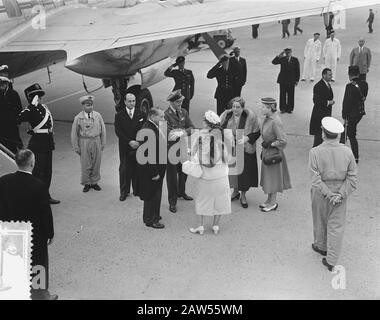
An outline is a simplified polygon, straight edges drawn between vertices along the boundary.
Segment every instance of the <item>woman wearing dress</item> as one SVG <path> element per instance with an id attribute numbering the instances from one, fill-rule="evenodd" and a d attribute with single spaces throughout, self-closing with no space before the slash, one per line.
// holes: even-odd
<path id="1" fill-rule="evenodd" d="M 223 129 L 231 129 L 234 137 L 235 144 L 244 144 L 244 154 L 239 155 L 244 157 L 244 162 L 239 160 L 236 162 L 239 175 L 233 174 L 231 168 L 229 177 L 230 187 L 234 189 L 230 200 L 240 199 L 243 208 L 248 208 L 248 204 L 246 198 L 246 193 L 250 187 L 258 187 L 258 171 L 256 151 L 256 141 L 260 136 L 260 127 L 257 115 L 252 111 L 245 108 L 245 102 L 243 98 L 239 97 L 235 97 L 230 101 L 231 109 L 224 111 L 221 117 L 221 122 Z M 244 131 L 243 136 L 237 136 L 236 132 L 237 128 Z M 240 163 L 244 165 L 243 168 L 239 168 Z"/>
<path id="2" fill-rule="evenodd" d="M 262 106 L 261 110 L 265 118 L 262 124 L 261 132 L 263 141 L 262 144 L 262 159 L 267 154 L 273 151 L 273 148 L 277 148 L 280 152 L 282 159 L 281 163 L 266 165 L 262 161 L 260 185 L 262 186 L 264 193 L 268 195 L 266 200 L 260 207 L 262 211 L 267 212 L 277 209 L 278 205 L 276 201 L 277 193 L 291 188 L 290 178 L 285 156 L 284 151 L 287 142 L 287 138 L 280 118 L 277 113 L 277 104 L 275 99 L 271 98 L 261 98 Z"/>
<path id="3" fill-rule="evenodd" d="M 197 154 L 203 172 L 201 177 L 196 180 L 195 209 L 197 216 L 198 224 L 198 228 L 190 228 L 190 232 L 204 234 L 204 217 L 209 216 L 213 217 L 213 224 L 212 229 L 216 235 L 219 231 L 219 222 L 222 215 L 226 215 L 231 213 L 230 189 L 228 178 L 228 155 L 227 151 L 228 147 L 223 148 L 224 140 L 223 131 L 220 124 L 220 118 L 214 111 L 207 111 L 204 116 L 203 123 L 203 128 L 198 134 L 191 137 L 193 145 L 192 150 L 192 154 Z"/>

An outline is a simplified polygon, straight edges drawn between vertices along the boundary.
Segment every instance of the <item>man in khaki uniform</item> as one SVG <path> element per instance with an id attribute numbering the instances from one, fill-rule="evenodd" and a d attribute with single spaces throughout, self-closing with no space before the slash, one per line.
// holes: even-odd
<path id="1" fill-rule="evenodd" d="M 106 144 L 106 131 L 104 122 L 100 113 L 93 110 L 93 104 L 94 96 L 84 96 L 79 99 L 83 107 L 83 111 L 76 115 L 72 126 L 71 137 L 72 146 L 75 152 L 80 155 L 81 169 L 81 184 L 84 185 L 83 192 L 88 192 L 92 188 L 97 191 L 101 190 L 100 186 L 97 184 L 100 179 L 101 154 Z"/>
<path id="2" fill-rule="evenodd" d="M 314 238 L 312 249 L 327 258 L 322 258 L 322 262 L 331 272 L 336 264 L 340 254 L 344 229 L 346 212 L 347 198 L 356 188 L 357 178 L 357 168 L 355 159 L 349 147 L 339 143 L 338 137 L 344 130 L 343 126 L 337 119 L 330 117 L 326 117 L 322 119 L 323 138 L 324 142 L 320 145 L 311 149 L 309 155 L 309 165 L 312 183 L 311 194 Z"/>

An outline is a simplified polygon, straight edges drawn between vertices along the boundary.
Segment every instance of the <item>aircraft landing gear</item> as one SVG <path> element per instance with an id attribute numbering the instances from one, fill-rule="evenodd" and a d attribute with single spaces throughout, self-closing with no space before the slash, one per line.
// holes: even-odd
<path id="1" fill-rule="evenodd" d="M 138 85 L 133 86 L 127 89 L 128 83 L 128 79 L 124 78 L 117 78 L 111 80 L 111 85 L 115 103 L 115 107 L 116 113 L 124 108 L 125 108 L 125 98 L 127 93 L 131 93 L 135 95 L 136 99 L 136 107 L 146 113 L 153 107 L 153 101 L 151 93 L 148 89 L 143 89 Z"/>

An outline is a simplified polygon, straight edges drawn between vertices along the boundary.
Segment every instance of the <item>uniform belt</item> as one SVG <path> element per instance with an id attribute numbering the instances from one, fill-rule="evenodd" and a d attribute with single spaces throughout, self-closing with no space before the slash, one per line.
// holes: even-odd
<path id="1" fill-rule="evenodd" d="M 80 136 L 81 139 L 95 139 L 101 136 L 99 135 L 95 136 Z"/>
<path id="2" fill-rule="evenodd" d="M 39 129 L 33 132 L 36 133 L 48 133 L 46 134 L 50 133 L 49 129 Z"/>

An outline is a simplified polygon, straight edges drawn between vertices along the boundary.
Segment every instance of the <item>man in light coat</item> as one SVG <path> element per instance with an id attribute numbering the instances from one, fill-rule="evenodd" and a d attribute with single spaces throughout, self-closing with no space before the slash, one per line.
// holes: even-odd
<path id="1" fill-rule="evenodd" d="M 371 52 L 369 48 L 364 46 L 365 42 L 365 39 L 361 37 L 358 42 L 358 47 L 352 49 L 350 56 L 350 66 L 357 66 L 359 67 L 360 75 L 359 79 L 362 80 L 366 81 L 366 76 L 369 71 L 369 69 L 371 61 Z"/>
<path id="2" fill-rule="evenodd" d="M 314 241 L 312 245 L 312 249 L 323 256 L 322 262 L 331 272 L 337 263 L 341 250 L 345 223 L 347 200 L 348 196 L 356 189 L 357 181 L 357 166 L 352 151 L 346 146 L 338 142 L 339 134 L 343 132 L 344 128 L 342 124 L 337 119 L 330 117 L 324 117 L 322 121 L 323 136 L 324 142 L 320 145 L 311 149 L 309 155 L 309 167 L 311 175 L 311 194 L 313 225 Z"/>
<path id="3" fill-rule="evenodd" d="M 94 97 L 88 95 L 80 98 L 80 101 L 83 106 L 83 111 L 76 115 L 72 126 L 71 137 L 72 146 L 75 152 L 80 155 L 81 169 L 81 184 L 84 185 L 83 192 L 87 192 L 92 188 L 97 191 L 102 190 L 98 183 L 100 176 L 101 155 L 106 143 L 106 131 L 104 122 L 100 113 L 93 110 L 93 103 Z"/>
<path id="4" fill-rule="evenodd" d="M 303 74 L 301 80 L 301 81 L 305 81 L 306 79 L 310 78 L 310 81 L 314 81 L 316 71 L 316 67 L 321 55 L 321 49 L 322 47 L 320 39 L 319 41 L 320 34 L 318 33 L 314 33 L 314 37 L 308 40 L 306 43 L 304 50 L 304 63 Z"/>
<path id="5" fill-rule="evenodd" d="M 324 59 L 325 67 L 330 68 L 332 71 L 332 80 L 330 81 L 334 82 L 335 80 L 337 63 L 339 60 L 341 56 L 341 45 L 339 40 L 335 38 L 335 32 L 331 30 L 330 37 L 325 42 L 323 48 L 323 55 Z"/>

